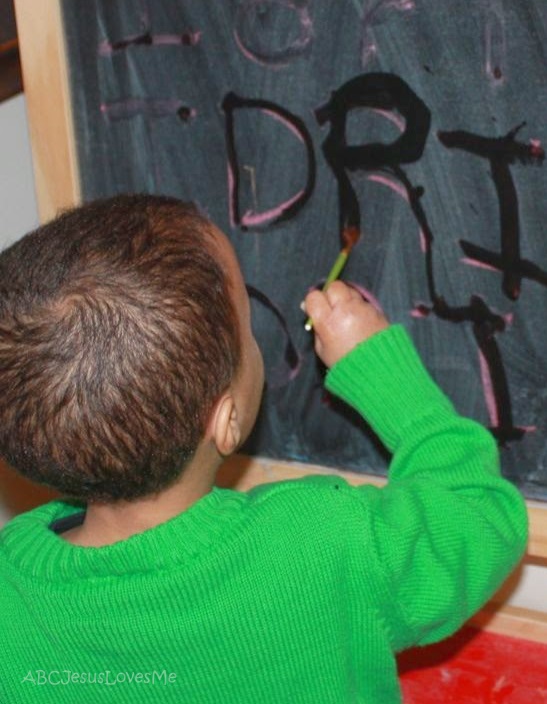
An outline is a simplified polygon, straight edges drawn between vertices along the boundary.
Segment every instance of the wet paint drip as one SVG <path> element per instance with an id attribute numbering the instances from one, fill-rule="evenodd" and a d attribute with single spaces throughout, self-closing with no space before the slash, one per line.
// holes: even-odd
<path id="1" fill-rule="evenodd" d="M 507 48 L 505 24 L 505 19 L 503 7 L 503 0 L 484 0 L 484 67 L 485 73 L 490 82 L 494 86 L 499 86 L 505 83 L 507 71 L 506 67 L 507 55 Z"/>

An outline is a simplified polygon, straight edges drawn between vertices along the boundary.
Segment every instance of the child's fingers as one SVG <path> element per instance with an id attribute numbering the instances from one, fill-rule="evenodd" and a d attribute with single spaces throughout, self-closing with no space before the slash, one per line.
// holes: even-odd
<path id="1" fill-rule="evenodd" d="M 307 315 L 311 318 L 315 326 L 316 322 L 319 321 L 330 313 L 331 307 L 325 295 L 322 291 L 312 290 L 306 297 L 304 302 Z"/>
<path id="2" fill-rule="evenodd" d="M 364 340 L 388 326 L 388 322 L 385 317 L 366 301 L 356 289 L 348 286 L 340 281 L 334 281 L 325 292 L 315 290 L 308 294 L 305 301 L 305 308 L 308 315 L 312 320 L 315 333 L 315 349 L 318 355 L 329 368 Z"/>
<path id="3" fill-rule="evenodd" d="M 314 290 L 309 293 L 304 302 L 304 311 L 313 319 L 322 318 L 326 314 L 331 312 L 332 308 L 343 303 L 361 299 L 360 295 L 356 290 L 340 281 L 333 281 L 326 291 Z"/>
<path id="4" fill-rule="evenodd" d="M 334 307 L 341 304 L 349 302 L 355 299 L 356 300 L 361 298 L 360 294 L 353 288 L 345 284 L 341 281 L 334 281 L 326 290 L 325 295 L 331 307 Z"/>

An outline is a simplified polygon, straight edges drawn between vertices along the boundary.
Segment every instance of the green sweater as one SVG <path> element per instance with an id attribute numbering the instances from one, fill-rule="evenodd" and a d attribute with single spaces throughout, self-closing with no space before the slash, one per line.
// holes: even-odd
<path id="1" fill-rule="evenodd" d="M 450 635 L 491 596 L 524 552 L 527 530 L 525 505 L 516 489 L 499 475 L 497 449 L 489 433 L 476 423 L 460 417 L 426 372 L 403 328 L 394 326 L 363 343 L 328 372 L 327 388 L 347 401 L 367 418 L 393 455 L 387 487 L 352 487 L 337 476 L 317 476 L 258 487 L 246 494 L 217 488 L 172 520 L 114 545 L 97 548 L 74 547 L 53 531 L 49 524 L 82 509 L 58 500 L 13 519 L 0 534 L 0 702 L 10 704 L 41 702 L 147 702 L 263 704 L 391 704 L 400 701 L 394 653 L 415 644 L 428 644 Z"/>

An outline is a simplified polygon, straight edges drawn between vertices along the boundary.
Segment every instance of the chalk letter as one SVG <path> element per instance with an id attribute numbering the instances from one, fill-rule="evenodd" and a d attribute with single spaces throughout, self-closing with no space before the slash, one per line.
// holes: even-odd
<path id="1" fill-rule="evenodd" d="M 311 137 L 304 123 L 300 118 L 274 103 L 268 100 L 241 98 L 231 91 L 225 96 L 222 105 L 226 118 L 226 136 L 228 156 L 228 178 L 230 213 L 231 225 L 239 225 L 245 230 L 251 227 L 270 225 L 290 219 L 303 207 L 311 195 L 315 185 L 315 176 L 316 170 L 315 157 Z M 235 141 L 234 118 L 235 109 L 257 109 L 277 120 L 287 127 L 305 147 L 308 162 L 307 179 L 305 187 L 287 200 L 276 207 L 262 212 L 254 212 L 250 209 L 241 216 L 240 212 L 239 193 L 240 174 Z"/>

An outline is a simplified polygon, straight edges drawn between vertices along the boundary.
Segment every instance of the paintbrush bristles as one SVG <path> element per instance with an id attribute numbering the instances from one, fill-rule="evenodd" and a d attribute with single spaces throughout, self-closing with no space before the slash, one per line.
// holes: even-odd
<path id="1" fill-rule="evenodd" d="M 348 227 L 344 228 L 342 235 L 343 240 L 345 244 L 345 249 L 351 250 L 358 241 L 360 237 L 360 230 L 352 225 Z"/>

